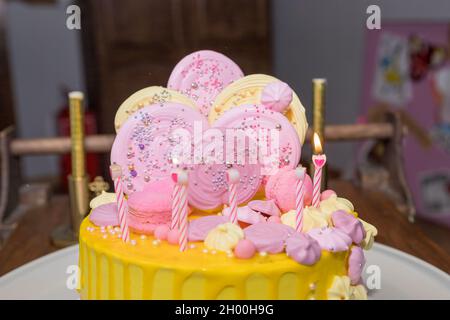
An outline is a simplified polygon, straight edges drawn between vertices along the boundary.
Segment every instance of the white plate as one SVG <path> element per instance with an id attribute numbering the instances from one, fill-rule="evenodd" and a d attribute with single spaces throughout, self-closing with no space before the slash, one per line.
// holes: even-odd
<path id="1" fill-rule="evenodd" d="M 375 274 L 376 268 L 369 266 L 378 266 L 380 271 L 381 289 L 370 290 L 369 299 L 450 299 L 450 275 L 419 259 L 395 249 L 379 244 L 375 244 L 372 250 L 367 253 L 367 263 L 364 277 L 366 280 Z M 67 288 L 66 284 L 70 275 L 67 271 L 69 266 L 78 264 L 78 246 L 73 246 L 45 256 L 20 267 L 0 278 L 0 299 L 79 299 L 77 292 Z M 371 271 L 369 275 L 366 271 Z"/>

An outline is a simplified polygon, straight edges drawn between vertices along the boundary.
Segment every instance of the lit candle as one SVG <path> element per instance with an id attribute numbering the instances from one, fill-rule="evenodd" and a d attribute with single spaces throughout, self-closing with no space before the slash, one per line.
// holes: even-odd
<path id="1" fill-rule="evenodd" d="M 303 210 L 304 206 L 304 184 L 305 168 L 301 167 L 297 167 L 295 171 L 297 180 L 296 181 L 296 231 L 301 233 L 302 227 Z"/>
<path id="2" fill-rule="evenodd" d="M 326 155 L 322 153 L 323 151 L 320 139 L 316 132 L 314 134 L 314 153 L 316 153 L 312 156 L 312 160 L 314 165 L 313 192 L 313 196 L 312 203 L 313 207 L 318 207 L 320 202 L 321 189 L 322 169 L 326 162 Z"/>
<path id="3" fill-rule="evenodd" d="M 176 170 L 171 176 L 173 181 L 176 183 L 173 193 L 172 216 L 171 228 L 174 229 L 178 226 L 179 230 L 179 245 L 180 251 L 185 251 L 187 248 L 187 244 L 188 204 L 187 194 L 188 176 L 186 170 Z"/>
<path id="4" fill-rule="evenodd" d="M 123 242 L 129 242 L 129 232 L 127 218 L 127 211 L 128 213 L 127 203 L 124 197 L 123 187 L 121 179 L 122 175 L 122 170 L 120 165 L 114 164 L 110 166 L 111 179 L 113 179 L 114 183 L 119 219 L 120 228 L 121 232 L 121 238 Z"/>
<path id="5" fill-rule="evenodd" d="M 229 199 L 228 204 L 230 209 L 229 218 L 229 219 L 231 223 L 237 223 L 237 186 L 239 182 L 240 178 L 240 175 L 238 170 L 234 168 L 231 168 L 227 170 L 226 174 L 227 180 L 229 187 Z"/>

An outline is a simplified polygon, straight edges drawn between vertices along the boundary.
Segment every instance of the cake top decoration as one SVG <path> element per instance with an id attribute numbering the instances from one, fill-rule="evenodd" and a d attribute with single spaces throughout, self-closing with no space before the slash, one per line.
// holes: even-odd
<path id="1" fill-rule="evenodd" d="M 293 92 L 291 88 L 285 83 L 281 81 L 276 81 L 266 85 L 263 90 L 261 94 L 261 102 L 266 108 L 277 112 L 284 113 L 287 109 L 292 101 L 293 96 Z"/>
<path id="2" fill-rule="evenodd" d="M 213 102 L 217 95 L 229 84 L 243 76 L 241 69 L 231 59 L 220 53 L 209 50 L 202 50 L 190 54 L 183 58 L 175 67 L 172 72 L 168 81 L 168 88 L 176 90 L 190 98 L 198 105 L 201 114 L 207 117 Z"/>

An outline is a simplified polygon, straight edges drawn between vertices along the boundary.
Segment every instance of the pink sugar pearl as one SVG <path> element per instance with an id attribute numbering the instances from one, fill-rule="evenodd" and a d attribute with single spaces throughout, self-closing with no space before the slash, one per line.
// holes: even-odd
<path id="1" fill-rule="evenodd" d="M 252 241 L 245 239 L 241 239 L 237 244 L 234 250 L 234 253 L 237 258 L 242 259 L 248 259 L 252 258 L 255 254 L 256 252 L 256 248 Z"/>
<path id="2" fill-rule="evenodd" d="M 167 225 L 160 225 L 155 228 L 154 233 L 155 238 L 159 240 L 166 240 L 168 236 L 170 229 Z"/>
<path id="3" fill-rule="evenodd" d="M 177 245 L 179 242 L 179 231 L 176 229 L 172 229 L 174 230 L 170 230 L 167 235 L 167 239 L 170 244 Z"/>
<path id="4" fill-rule="evenodd" d="M 329 190 L 324 190 L 321 194 L 321 201 L 325 200 L 331 197 L 332 196 L 336 195 L 336 194 L 333 190 L 327 189 Z"/>
<path id="5" fill-rule="evenodd" d="M 281 220 L 279 216 L 270 216 L 267 220 L 267 222 L 274 223 L 281 223 Z"/>

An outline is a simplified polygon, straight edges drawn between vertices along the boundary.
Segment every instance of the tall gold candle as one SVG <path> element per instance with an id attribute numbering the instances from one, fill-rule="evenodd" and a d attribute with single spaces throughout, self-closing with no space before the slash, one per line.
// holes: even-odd
<path id="1" fill-rule="evenodd" d="M 72 173 L 72 177 L 77 178 L 84 177 L 86 173 L 85 157 L 84 138 L 83 94 L 82 92 L 69 92 L 70 118 L 71 139 L 72 145 L 71 144 Z"/>
<path id="2" fill-rule="evenodd" d="M 313 87 L 313 130 L 319 137 L 322 148 L 324 145 L 324 138 L 325 116 L 325 105 L 326 101 L 325 97 L 326 89 L 326 79 L 320 78 L 312 79 Z M 322 172 L 322 190 L 326 188 L 327 182 L 327 167 L 326 165 Z M 317 155 L 318 154 L 315 148 L 313 148 L 313 154 Z M 313 136 L 312 138 L 311 145 L 314 146 Z M 310 168 L 313 169 L 313 167 Z"/>

